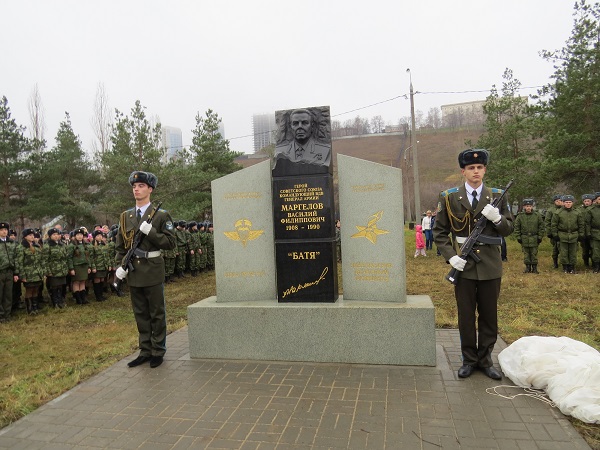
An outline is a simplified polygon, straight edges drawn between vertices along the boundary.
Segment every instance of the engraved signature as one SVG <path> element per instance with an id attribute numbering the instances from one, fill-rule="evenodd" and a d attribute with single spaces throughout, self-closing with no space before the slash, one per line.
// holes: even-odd
<path id="1" fill-rule="evenodd" d="M 315 281 L 309 282 L 303 284 L 299 284 L 296 286 L 292 286 L 288 289 L 283 292 L 283 294 L 282 298 L 285 298 L 287 295 L 295 293 L 302 289 L 315 285 L 318 285 L 320 281 L 324 280 L 325 276 L 328 272 L 328 267 L 325 267 L 322 273 L 319 278 Z"/>

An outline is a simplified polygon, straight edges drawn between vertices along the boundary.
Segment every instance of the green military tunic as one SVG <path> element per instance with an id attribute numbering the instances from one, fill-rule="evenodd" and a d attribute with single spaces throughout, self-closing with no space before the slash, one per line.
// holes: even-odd
<path id="1" fill-rule="evenodd" d="M 583 217 L 578 211 L 573 208 L 560 207 L 562 208 L 552 216 L 551 223 L 551 232 L 554 239 L 560 242 L 560 263 L 564 265 L 575 265 L 577 256 L 577 242 L 583 239 L 584 233 L 584 224 Z"/>
<path id="2" fill-rule="evenodd" d="M 25 287 L 41 286 L 44 279 L 44 270 L 42 264 L 42 248 L 38 245 L 34 244 L 30 245 L 25 240 L 22 244 L 17 246 L 16 253 L 16 270 Z"/>
<path id="3" fill-rule="evenodd" d="M 502 273 L 501 238 L 509 235 L 513 230 L 513 217 L 508 207 L 506 195 L 498 208 L 501 215 L 500 222 L 495 225 L 488 220 L 482 233 L 497 244 L 477 244 L 474 251 L 481 260 L 477 263 L 468 256 L 464 271 L 460 272 L 455 288 L 463 365 L 485 368 L 491 367 L 493 363 L 491 354 L 497 339 L 498 330 L 497 321 L 497 301 L 499 297 Z M 444 191 L 440 194 L 437 214 L 433 230 L 435 244 L 447 262 L 454 256 L 460 253 L 459 247 L 470 234 L 481 214 L 484 207 L 502 194 L 502 190 L 483 185 L 477 206 L 473 210 L 464 185 Z"/>
<path id="4" fill-rule="evenodd" d="M 591 247 L 591 255 L 594 267 L 594 272 L 597 273 L 600 269 L 600 205 L 596 204 L 587 209 L 585 219 L 585 234 L 590 241 Z"/>
<path id="5" fill-rule="evenodd" d="M 539 212 L 535 211 L 528 213 L 523 211 L 517 215 L 514 224 L 514 235 L 522 246 L 522 250 L 524 254 L 524 263 L 528 265 L 537 265 L 538 261 L 537 256 L 539 244 L 541 242 L 545 232 L 544 220 Z"/>
<path id="6" fill-rule="evenodd" d="M 133 269 L 129 269 L 127 278 L 131 296 L 132 306 L 139 334 L 140 356 L 148 357 L 153 356 L 163 356 L 166 351 L 166 311 L 164 295 L 164 288 L 165 268 L 162 251 L 175 248 L 176 244 L 173 222 L 168 212 L 162 209 L 157 211 L 151 223 L 152 227 L 148 235 L 143 238 L 133 261 Z M 138 223 L 135 208 L 122 212 L 120 219 L 120 227 L 115 246 L 116 251 L 115 266 L 122 266 L 124 257 L 132 245 L 133 239 L 142 221 L 148 221 L 153 207 L 149 206 Z"/>
<path id="7" fill-rule="evenodd" d="M 0 240 L 0 319 L 5 320 L 10 318 L 12 308 L 13 290 L 14 276 L 19 274 L 16 271 L 16 244 L 11 240 L 7 238 L 4 240 Z"/>

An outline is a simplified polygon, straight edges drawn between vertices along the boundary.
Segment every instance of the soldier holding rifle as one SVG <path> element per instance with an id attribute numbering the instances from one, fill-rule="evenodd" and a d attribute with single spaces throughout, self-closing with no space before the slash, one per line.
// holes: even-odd
<path id="1" fill-rule="evenodd" d="M 500 250 L 501 238 L 509 235 L 513 230 L 513 217 L 508 207 L 508 200 L 501 189 L 491 188 L 483 184 L 483 180 L 489 159 L 488 151 L 481 149 L 469 149 L 459 153 L 458 160 L 465 181 L 464 185 L 443 191 L 440 195 L 436 220 L 434 226 L 434 240 L 443 257 L 455 269 L 457 276 L 448 278 L 455 286 L 455 297 L 457 302 L 458 318 L 463 364 L 457 373 L 460 378 L 469 377 L 475 369 L 480 369 L 489 377 L 497 380 L 502 378 L 501 372 L 493 366 L 491 354 L 497 339 L 498 328 L 497 321 L 497 303 L 500 291 L 502 271 L 502 263 Z M 481 216 L 485 217 L 481 234 L 469 255 L 459 255 L 459 247 L 466 242 Z M 497 207 L 492 204 L 497 197 L 502 197 Z"/>
<path id="2" fill-rule="evenodd" d="M 172 219 L 166 211 L 153 207 L 149 198 L 157 185 L 157 177 L 150 172 L 134 171 L 128 179 L 133 189 L 136 207 L 123 212 L 120 217 L 120 227 L 116 241 L 116 262 L 118 267 L 115 276 L 121 281 L 127 276 L 133 310 L 139 334 L 140 355 L 128 363 L 128 367 L 136 367 L 149 361 L 152 369 L 161 365 L 166 351 L 166 311 L 164 295 L 165 266 L 161 250 L 173 249 L 176 243 Z M 125 261 L 128 251 L 133 248 L 132 261 Z"/>

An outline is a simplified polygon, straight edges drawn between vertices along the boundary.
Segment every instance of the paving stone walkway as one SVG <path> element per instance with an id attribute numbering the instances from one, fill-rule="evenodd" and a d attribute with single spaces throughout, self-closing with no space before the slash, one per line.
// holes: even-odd
<path id="1" fill-rule="evenodd" d="M 591 449 L 557 408 L 523 395 L 511 400 L 487 393 L 485 388 L 513 384 L 506 378 L 497 383 L 478 372 L 465 380 L 457 378 L 456 371 L 460 365 L 459 337 L 457 330 L 437 330 L 437 367 L 376 366 L 343 364 L 213 360 L 191 360 L 189 356 L 187 327 L 168 336 L 168 351 L 164 364 L 155 370 L 146 365 L 130 370 L 125 364 L 136 355 L 123 360 L 8 427 L 0 430 L 0 449 L 200 449 L 372 449 L 437 450 L 441 449 L 560 450 Z M 515 394 L 515 388 L 498 388 L 501 393 Z M 496 353 L 506 346 L 500 340 Z"/>

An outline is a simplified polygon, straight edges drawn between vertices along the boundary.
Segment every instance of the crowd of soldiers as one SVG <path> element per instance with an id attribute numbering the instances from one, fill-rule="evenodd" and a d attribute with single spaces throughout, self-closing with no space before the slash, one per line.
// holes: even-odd
<path id="1" fill-rule="evenodd" d="M 24 310 L 31 315 L 36 315 L 47 303 L 58 310 L 67 306 L 67 294 L 69 290 L 76 305 L 89 305 L 88 295 L 91 289 L 97 302 L 103 302 L 114 287 L 114 275 L 119 262 L 116 261 L 115 242 L 119 226 L 95 225 L 91 233 L 83 226 L 68 232 L 58 225 L 43 233 L 40 229 L 28 228 L 21 231 L 21 240 L 7 222 L 0 222 L 0 323 L 7 322 L 16 311 Z M 195 278 L 201 271 L 214 270 L 214 244 L 212 223 L 179 220 L 174 222 L 178 248 L 163 252 L 165 263 L 165 283 L 170 283 L 189 274 Z M 44 286 L 49 297 L 44 298 Z"/>
<path id="2" fill-rule="evenodd" d="M 538 247 L 545 235 L 549 238 L 552 246 L 552 256 L 554 268 L 558 269 L 560 262 L 564 273 L 574 274 L 577 261 L 578 249 L 578 243 L 581 248 L 584 267 L 592 267 L 593 273 L 600 273 L 600 191 L 593 194 L 583 194 L 582 203 L 579 207 L 574 206 L 575 198 L 571 195 L 557 195 L 553 196 L 554 206 L 547 210 L 544 215 L 534 209 L 534 200 L 530 198 L 523 200 L 523 209 L 517 216 L 514 223 L 514 235 L 522 247 L 525 266 L 524 273 L 538 273 Z"/>

